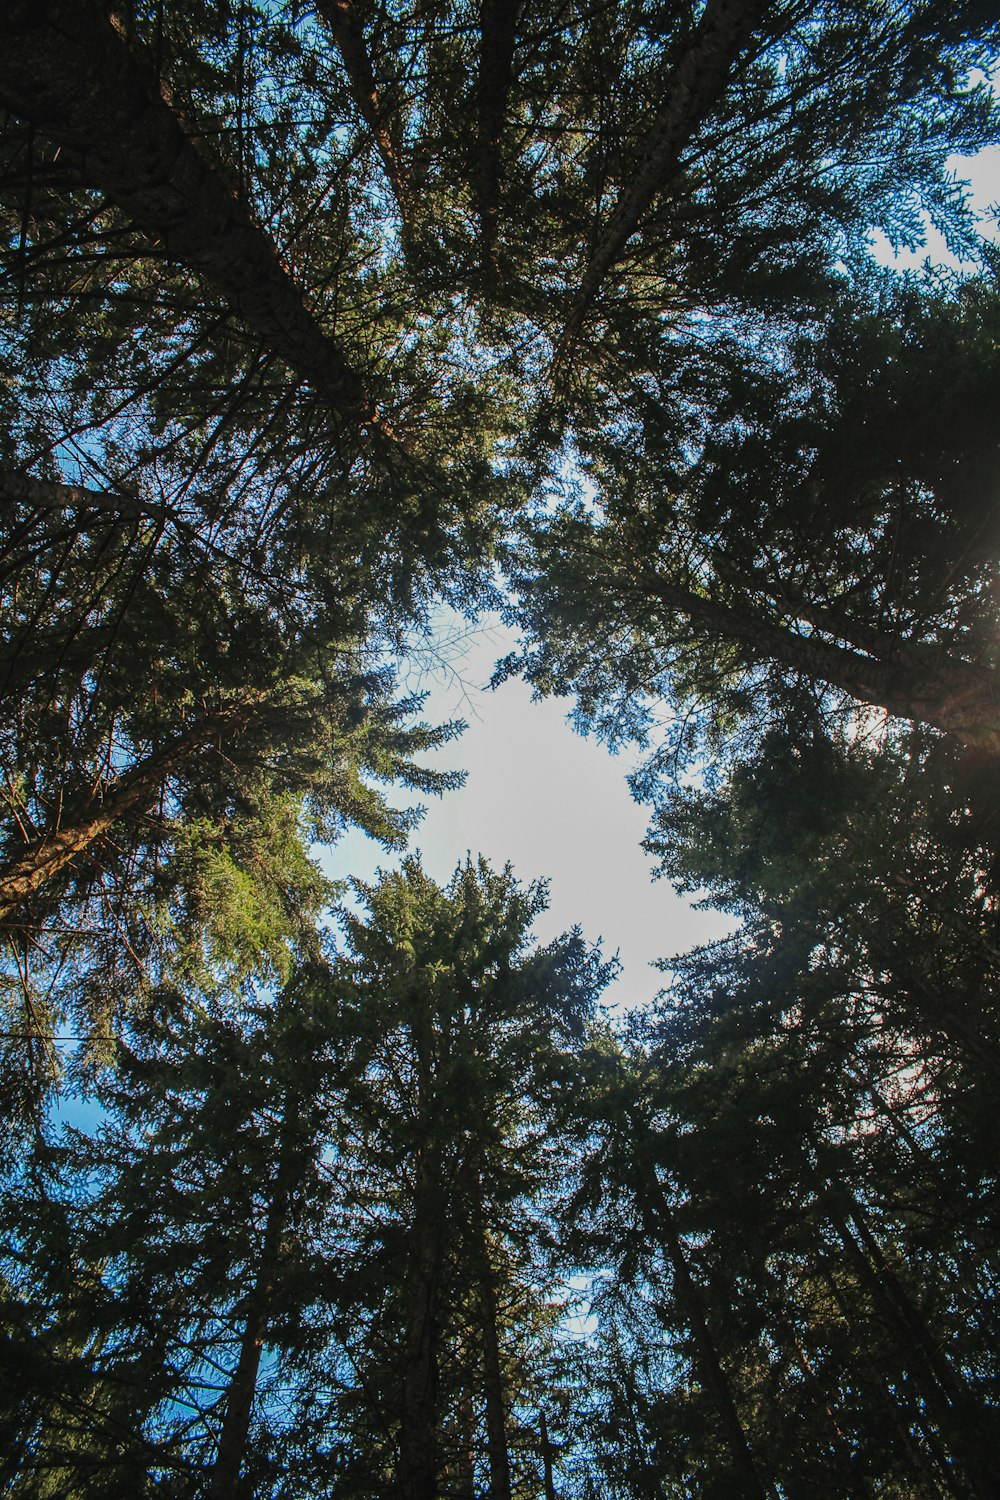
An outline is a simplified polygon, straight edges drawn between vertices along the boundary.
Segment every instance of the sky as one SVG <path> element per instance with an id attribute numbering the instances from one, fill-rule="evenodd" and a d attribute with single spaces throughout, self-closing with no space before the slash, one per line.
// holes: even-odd
<path id="1" fill-rule="evenodd" d="M 653 862 L 640 849 L 650 812 L 632 800 L 625 779 L 634 762 L 575 732 L 566 720 L 572 706 L 567 700 L 532 701 L 529 687 L 513 679 L 492 692 L 487 685 L 496 661 L 516 646 L 515 637 L 494 620 L 474 631 L 458 620 L 444 623 L 449 667 L 436 672 L 412 675 L 402 683 L 406 691 L 429 691 L 423 715 L 430 724 L 463 717 L 467 732 L 428 761 L 441 769 L 465 768 L 466 786 L 429 802 L 426 815 L 411 839 L 411 850 L 420 850 L 427 873 L 443 884 L 466 855 L 484 855 L 496 868 L 510 862 L 521 881 L 547 879 L 551 905 L 534 927 L 542 943 L 578 924 L 589 941 L 601 940 L 605 955 L 618 954 L 622 972 L 604 998 L 617 1010 L 648 1004 L 667 981 L 651 964 L 728 933 L 733 927 L 728 915 L 697 909 L 664 879 L 652 880 Z M 394 868 L 403 856 L 389 854 L 356 829 L 321 856 L 324 869 L 333 876 L 370 880 L 377 868 Z M 1000 198 L 1000 149 L 992 148 L 973 158 L 955 158 L 955 175 L 969 180 L 975 210 L 985 217 Z M 914 269 L 926 260 L 955 265 L 940 235 L 928 226 L 926 247 L 894 255 L 883 236 L 872 236 L 877 259 Z"/>
<path id="2" fill-rule="evenodd" d="M 533 929 L 542 943 L 579 924 L 588 941 L 601 940 L 605 957 L 617 953 L 623 971 L 604 996 L 607 1003 L 621 1010 L 648 1003 L 665 984 L 665 976 L 649 965 L 730 931 L 730 918 L 695 909 L 663 879 L 652 880 L 653 861 L 640 849 L 650 812 L 633 801 L 624 778 L 634 762 L 575 732 L 568 723 L 569 699 L 533 702 L 530 689 L 518 679 L 490 691 L 488 684 L 495 662 L 515 645 L 515 636 L 494 620 L 473 631 L 457 622 L 446 633 L 462 629 L 465 641 L 448 643 L 449 668 L 404 679 L 405 690 L 429 692 L 422 716 L 431 724 L 462 717 L 469 724 L 464 734 L 425 762 L 441 769 L 466 769 L 465 787 L 434 799 L 394 798 L 396 802 L 423 800 L 428 812 L 411 839 L 411 850 L 420 849 L 425 870 L 443 884 L 467 855 L 483 855 L 496 868 L 509 862 L 521 881 L 549 880 L 550 907 Z M 321 857 L 328 875 L 370 880 L 376 868 L 393 869 L 403 856 L 388 853 L 356 829 Z"/>

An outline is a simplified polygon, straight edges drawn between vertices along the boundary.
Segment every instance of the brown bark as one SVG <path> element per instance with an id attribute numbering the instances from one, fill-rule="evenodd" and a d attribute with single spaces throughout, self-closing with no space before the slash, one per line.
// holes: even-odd
<path id="1" fill-rule="evenodd" d="M 0 502 L 25 505 L 36 512 L 97 511 L 104 515 L 127 521 L 153 520 L 176 522 L 175 518 L 164 504 L 158 501 L 145 501 L 135 494 L 128 492 L 106 492 L 56 481 L 42 480 L 27 475 L 10 465 L 0 464 Z"/>
<path id="2" fill-rule="evenodd" d="M 238 1360 L 227 1391 L 225 1414 L 208 1493 L 209 1500 L 238 1500 L 239 1478 L 245 1455 L 276 1270 L 279 1262 L 281 1241 L 286 1226 L 293 1168 L 293 1147 L 298 1115 L 295 1101 L 285 1097 L 279 1154 L 272 1198 L 269 1207 L 255 1281 L 247 1299 Z"/>
<path id="3" fill-rule="evenodd" d="M 500 172 L 500 148 L 511 78 L 520 0 L 482 0 L 478 103 L 478 140 L 479 156 L 477 189 L 483 277 L 489 282 L 495 271 L 494 253 L 499 214 Z"/>
<path id="4" fill-rule="evenodd" d="M 611 267 L 616 263 L 651 202 L 676 169 L 682 151 L 695 130 L 721 96 L 734 65 L 767 7 L 767 0 L 708 0 L 690 43 L 664 85 L 664 102 L 643 135 L 644 147 L 635 174 L 623 190 L 599 240 L 592 251 L 575 304 L 567 320 L 560 346 L 560 356 L 572 345 L 587 312 Z"/>
<path id="5" fill-rule="evenodd" d="M 18 907 L 74 862 L 128 813 L 143 809 L 153 801 L 169 774 L 206 751 L 224 734 L 245 727 L 260 709 L 260 698 L 210 713 L 120 775 L 97 802 L 96 796 L 61 825 L 44 834 L 0 868 L 0 924 L 15 926 Z"/>
<path id="6" fill-rule="evenodd" d="M 270 238 L 255 224 L 222 175 L 191 141 L 161 92 L 154 67 L 127 41 L 96 0 L 8 0 L 0 27 L 0 105 L 28 121 L 56 143 L 81 153 L 89 181 L 108 195 L 153 242 L 160 254 L 196 273 L 223 295 L 235 313 L 264 339 L 266 345 L 352 425 L 366 420 L 373 413 L 362 382 L 304 304 L 302 293 L 282 264 Z"/>
<path id="7" fill-rule="evenodd" d="M 398 131 L 394 130 L 379 94 L 373 67 L 364 36 L 362 23 L 353 0 L 317 0 L 316 9 L 329 28 L 347 73 L 353 99 L 363 119 L 370 129 L 392 190 L 404 229 L 410 228 L 412 195 L 403 159 Z"/>
<path id="8" fill-rule="evenodd" d="M 877 656 L 811 635 L 800 634 L 785 623 L 733 607 L 651 574 L 645 580 L 650 598 L 687 617 L 695 627 L 744 646 L 757 657 L 766 658 L 841 689 L 859 701 L 881 707 L 895 717 L 928 724 L 993 757 L 1000 756 L 1000 674 L 938 652 L 921 642 L 893 641 L 895 657 Z M 840 619 L 837 631 L 843 641 L 851 638 L 849 623 Z"/>

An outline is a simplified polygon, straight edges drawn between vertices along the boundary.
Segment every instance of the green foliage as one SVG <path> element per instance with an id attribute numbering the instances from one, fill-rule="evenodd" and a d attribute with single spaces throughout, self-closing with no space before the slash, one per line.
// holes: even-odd
<path id="1" fill-rule="evenodd" d="M 998 142 L 996 6 L 984 0 L 887 0 L 435 6 L 367 3 L 8 1 L 0 58 L 0 260 L 7 274 L 0 337 L 0 804 L 2 1308 L 9 1348 L 0 1413 L 0 1472 L 13 1495 L 434 1496 L 913 1500 L 996 1496 L 996 768 L 1000 755 L 996 595 L 998 265 L 951 164 Z M 614 1029 L 593 1016 L 609 968 L 576 932 L 539 949 L 529 935 L 545 894 L 470 860 L 442 890 L 410 859 L 336 909 L 349 949 L 335 954 L 328 920 L 345 891 L 323 878 L 312 851 L 354 825 L 400 850 L 420 814 L 386 792 L 440 793 L 459 780 L 421 763 L 459 728 L 426 726 L 391 666 L 445 600 L 468 614 L 503 603 L 524 637 L 512 661 L 541 692 L 574 695 L 578 723 L 651 750 L 632 790 L 653 807 L 647 847 L 665 875 L 740 919 L 733 939 L 676 961 L 661 1010 Z M 962 274 L 879 269 L 871 246 L 919 247 L 931 226 L 964 261 Z M 57 1109 L 67 1070 L 93 1128 L 62 1128 Z"/>

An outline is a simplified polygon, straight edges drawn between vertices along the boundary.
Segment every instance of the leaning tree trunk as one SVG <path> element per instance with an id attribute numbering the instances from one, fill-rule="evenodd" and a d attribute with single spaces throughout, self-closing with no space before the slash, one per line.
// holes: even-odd
<path id="1" fill-rule="evenodd" d="M 696 630 L 733 642 L 759 661 L 769 660 L 843 691 L 858 701 L 882 708 L 895 717 L 932 726 L 993 757 L 1000 757 L 1000 674 L 946 654 L 926 643 L 886 638 L 880 654 L 869 648 L 871 632 L 858 628 L 858 648 L 798 632 L 789 625 L 761 613 L 735 607 L 653 574 L 642 580 L 650 605 L 660 604 L 673 613 L 685 616 Z M 848 620 L 839 620 L 837 628 L 842 640 L 851 641 L 853 628 Z M 805 620 L 808 607 L 796 612 Z"/>
<path id="2" fill-rule="evenodd" d="M 888 1263 L 861 1207 L 853 1203 L 841 1206 L 840 1195 L 828 1189 L 822 1197 L 833 1226 L 844 1247 L 847 1260 L 895 1340 L 909 1372 L 952 1457 L 963 1470 L 976 1500 L 1000 1500 L 1000 1463 L 997 1459 L 997 1433 L 989 1431 L 986 1412 L 978 1407 L 964 1383 L 935 1342 L 926 1323 Z"/>
<path id="3" fill-rule="evenodd" d="M 92 799 L 59 826 L 42 835 L 0 867 L 0 925 L 17 926 L 17 913 L 24 903 L 81 858 L 118 823 L 129 814 L 144 809 L 154 801 L 167 776 L 212 748 L 224 733 L 244 728 L 260 709 L 260 697 L 251 702 L 243 701 L 205 716 L 182 733 L 128 769 L 112 783 L 101 800 Z"/>
<path id="4" fill-rule="evenodd" d="M 253 220 L 222 174 L 193 143 L 166 99 L 153 62 L 126 38 L 98 0 L 6 0 L 0 36 L 0 106 L 25 119 L 59 145 L 81 153 L 88 181 L 106 193 L 150 239 L 158 254 L 193 271 L 223 296 L 234 312 L 263 338 L 266 345 L 353 426 L 369 419 L 374 411 L 357 374 L 305 304 L 302 292 L 283 265 L 271 239 Z"/>
<path id="5" fill-rule="evenodd" d="M 366 45 L 362 23 L 353 0 L 316 0 L 316 10 L 329 27 L 346 71 L 355 105 L 371 131 L 397 206 L 404 232 L 410 231 L 413 195 L 403 160 L 400 129 L 390 119 L 378 92 L 374 68 Z"/>
<path id="6" fill-rule="evenodd" d="M 724 91 L 734 65 L 767 8 L 767 0 L 708 0 L 690 43 L 664 84 L 664 102 L 644 133 L 644 151 L 635 174 L 622 191 L 607 224 L 592 251 L 574 305 L 567 320 L 560 344 L 561 357 L 572 346 L 585 316 L 609 271 L 620 257 L 647 208 L 677 168 L 683 148 Z"/>
<path id="7" fill-rule="evenodd" d="M 882 1361 L 874 1357 L 863 1329 L 858 1348 L 858 1364 L 878 1388 L 884 1401 L 883 1415 L 885 1428 L 890 1428 L 899 1447 L 907 1453 L 912 1465 L 906 1479 L 914 1493 L 915 1500 L 941 1500 L 942 1492 L 934 1466 L 937 1461 L 937 1450 L 933 1442 L 928 1442 L 925 1427 L 920 1426 L 920 1439 L 895 1398 L 891 1378 Z M 856 1311 L 849 1303 L 836 1273 L 837 1268 L 831 1257 L 820 1255 L 818 1262 L 819 1271 L 845 1326 L 853 1336 L 858 1332 L 858 1319 Z M 953 1483 L 948 1483 L 947 1492 L 958 1500 L 965 1500 L 965 1496 L 955 1490 Z M 946 1473 L 948 1465 L 938 1462 L 938 1470 Z"/>

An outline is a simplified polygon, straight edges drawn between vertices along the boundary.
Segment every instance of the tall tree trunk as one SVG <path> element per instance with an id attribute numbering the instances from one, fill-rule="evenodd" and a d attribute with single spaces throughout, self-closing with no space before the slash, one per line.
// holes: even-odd
<path id="1" fill-rule="evenodd" d="M 848 1213 L 842 1210 L 834 1193 L 825 1194 L 828 1212 L 851 1265 L 902 1350 L 904 1361 L 921 1391 L 921 1395 L 952 1456 L 961 1466 L 977 1500 L 1000 1500 L 1000 1464 L 997 1459 L 997 1434 L 987 1430 L 987 1413 L 977 1408 L 967 1389 L 933 1339 L 925 1322 L 891 1269 L 859 1206 L 851 1205 Z"/>
<path id="2" fill-rule="evenodd" d="M 490 1500 L 511 1500 L 511 1479 L 506 1426 L 506 1405 L 500 1355 L 498 1327 L 499 1323 L 495 1272 L 490 1256 L 485 1230 L 485 1217 L 481 1181 L 477 1172 L 474 1184 L 473 1212 L 475 1219 L 472 1230 L 477 1276 L 482 1347 Z"/>
<path id="3" fill-rule="evenodd" d="M 100 801 L 94 798 L 58 827 L 46 833 L 0 867 L 0 924 L 16 926 L 16 914 L 20 906 L 90 849 L 108 831 L 130 813 L 150 806 L 169 774 L 213 747 L 223 735 L 246 727 L 260 709 L 262 699 L 258 697 L 209 714 L 120 775 L 110 786 Z"/>
<path id="4" fill-rule="evenodd" d="M 759 1475 L 731 1388 L 709 1325 L 703 1293 L 689 1269 L 684 1249 L 674 1223 L 673 1214 L 653 1167 L 647 1159 L 641 1140 L 637 1145 L 634 1163 L 637 1170 L 637 1196 L 645 1231 L 651 1244 L 663 1245 L 673 1273 L 674 1295 L 682 1317 L 690 1329 L 694 1341 L 697 1370 L 715 1405 L 735 1467 L 740 1476 L 745 1500 L 768 1500 L 767 1491 Z"/>
<path id="5" fill-rule="evenodd" d="M 244 1461 L 275 1277 L 280 1257 L 280 1245 L 288 1217 L 288 1203 L 294 1172 L 294 1150 L 298 1116 L 297 1099 L 286 1094 L 283 1110 L 278 1162 L 254 1284 L 246 1300 L 244 1321 L 237 1364 L 230 1381 L 226 1397 L 224 1418 L 208 1493 L 209 1500 L 238 1500 L 240 1472 Z"/>
<path id="6" fill-rule="evenodd" d="M 301 291 L 282 264 L 270 238 L 254 222 L 221 173 L 190 140 L 162 93 L 154 65 L 137 50 L 96 0 L 7 0 L 0 34 L 0 105 L 30 122 L 57 144 L 80 152 L 90 181 L 110 196 L 151 240 L 161 255 L 192 270 L 222 294 L 237 315 L 262 336 L 267 346 L 352 425 L 368 420 L 374 412 L 358 375 L 350 368 L 341 350 L 306 308 Z"/>
<path id="7" fill-rule="evenodd" d="M 546 1414 L 542 1410 L 539 1415 L 541 1454 L 542 1452 L 545 1500 L 556 1500 L 556 1494 L 554 1485 L 552 1448 L 549 1436 Z"/>
<path id="8" fill-rule="evenodd" d="M 893 716 L 931 725 L 992 756 L 1000 756 L 1000 674 L 936 652 L 927 643 L 895 641 L 895 658 L 873 656 L 812 635 L 803 635 L 778 620 L 736 608 L 654 575 L 645 575 L 649 596 L 673 612 L 686 616 L 695 628 L 744 646 L 749 654 L 770 660 L 841 689 L 859 701 L 884 708 Z M 850 639 L 850 623 L 843 621 L 837 623 L 842 639 Z"/>
<path id="9" fill-rule="evenodd" d="M 398 1488 L 403 1500 L 436 1500 L 438 1489 L 438 1377 L 440 1333 L 439 1308 L 445 1235 L 444 1210 L 440 1164 L 436 1151 L 430 1149 L 422 1153 L 416 1165 L 414 1218 L 411 1229 L 408 1264 L 404 1284 L 404 1306 L 410 1309 L 405 1342 L 399 1453 Z"/>
<path id="10" fill-rule="evenodd" d="M 480 225 L 482 270 L 484 279 L 488 284 L 495 271 L 494 255 L 499 213 L 500 178 L 500 148 L 511 78 L 520 0 L 482 0 L 480 27 L 480 50 L 478 96 L 478 148 L 479 152 L 477 194 Z"/>
<path id="11" fill-rule="evenodd" d="M 455 1500 L 476 1500 L 475 1473 L 475 1414 L 472 1390 L 467 1386 L 462 1392 L 457 1411 L 458 1439 L 458 1450 L 456 1468 Z"/>
<path id="12" fill-rule="evenodd" d="M 412 196 L 406 170 L 403 163 L 399 131 L 393 129 L 379 95 L 374 70 L 365 40 L 362 22 L 353 0 L 317 0 L 316 9 L 329 28 L 348 75 L 352 97 L 362 117 L 371 131 L 393 193 L 404 230 L 410 229 Z"/>
<path id="13" fill-rule="evenodd" d="M 832 1405 L 820 1388 L 815 1371 L 803 1347 L 797 1330 L 783 1308 L 784 1294 L 783 1287 L 772 1278 L 775 1296 L 777 1330 L 786 1345 L 786 1357 L 798 1367 L 813 1400 L 820 1410 L 829 1433 L 835 1468 L 840 1476 L 844 1495 L 851 1500 L 871 1500 L 871 1492 L 862 1474 L 858 1471 Z"/>
<path id="14" fill-rule="evenodd" d="M 937 1453 L 932 1444 L 926 1443 L 926 1433 L 920 1429 L 925 1442 L 922 1446 L 896 1399 L 886 1372 L 881 1363 L 873 1358 L 862 1330 L 858 1346 L 859 1360 L 875 1384 L 879 1386 L 885 1399 L 884 1411 L 887 1424 L 892 1428 L 900 1446 L 907 1452 L 915 1467 L 908 1476 L 910 1486 L 919 1486 L 919 1500 L 940 1500 L 943 1493 L 938 1476 L 931 1467 Z M 859 1332 L 857 1316 L 846 1300 L 843 1289 L 838 1280 L 833 1263 L 821 1255 L 819 1266 L 824 1281 L 847 1329 L 856 1338 Z M 947 1482 L 947 1493 L 957 1500 L 963 1499 L 954 1486 L 953 1472 Z M 946 1472 L 948 1466 L 938 1464 L 939 1472 Z"/>
<path id="15" fill-rule="evenodd" d="M 447 1233 L 445 1196 L 435 1094 L 436 1068 L 433 1022 L 425 1001 L 418 995 L 416 1012 L 410 1026 L 417 1065 L 417 1109 L 418 1138 L 414 1156 L 413 1216 L 410 1229 L 408 1258 L 403 1286 L 403 1306 L 410 1311 L 405 1336 L 397 1487 L 403 1500 L 436 1500 L 438 1489 L 438 1444 L 439 1412 L 438 1389 L 440 1330 L 439 1306 Z"/>
<path id="16" fill-rule="evenodd" d="M 611 267 L 616 263 L 648 207 L 676 169 L 682 151 L 696 129 L 722 95 L 734 65 L 768 6 L 766 0 L 708 0 L 690 43 L 664 84 L 664 103 L 643 134 L 644 146 L 636 173 L 623 189 L 603 232 L 592 251 L 574 306 L 567 320 L 560 345 L 561 356 L 572 346 L 585 316 Z"/>

